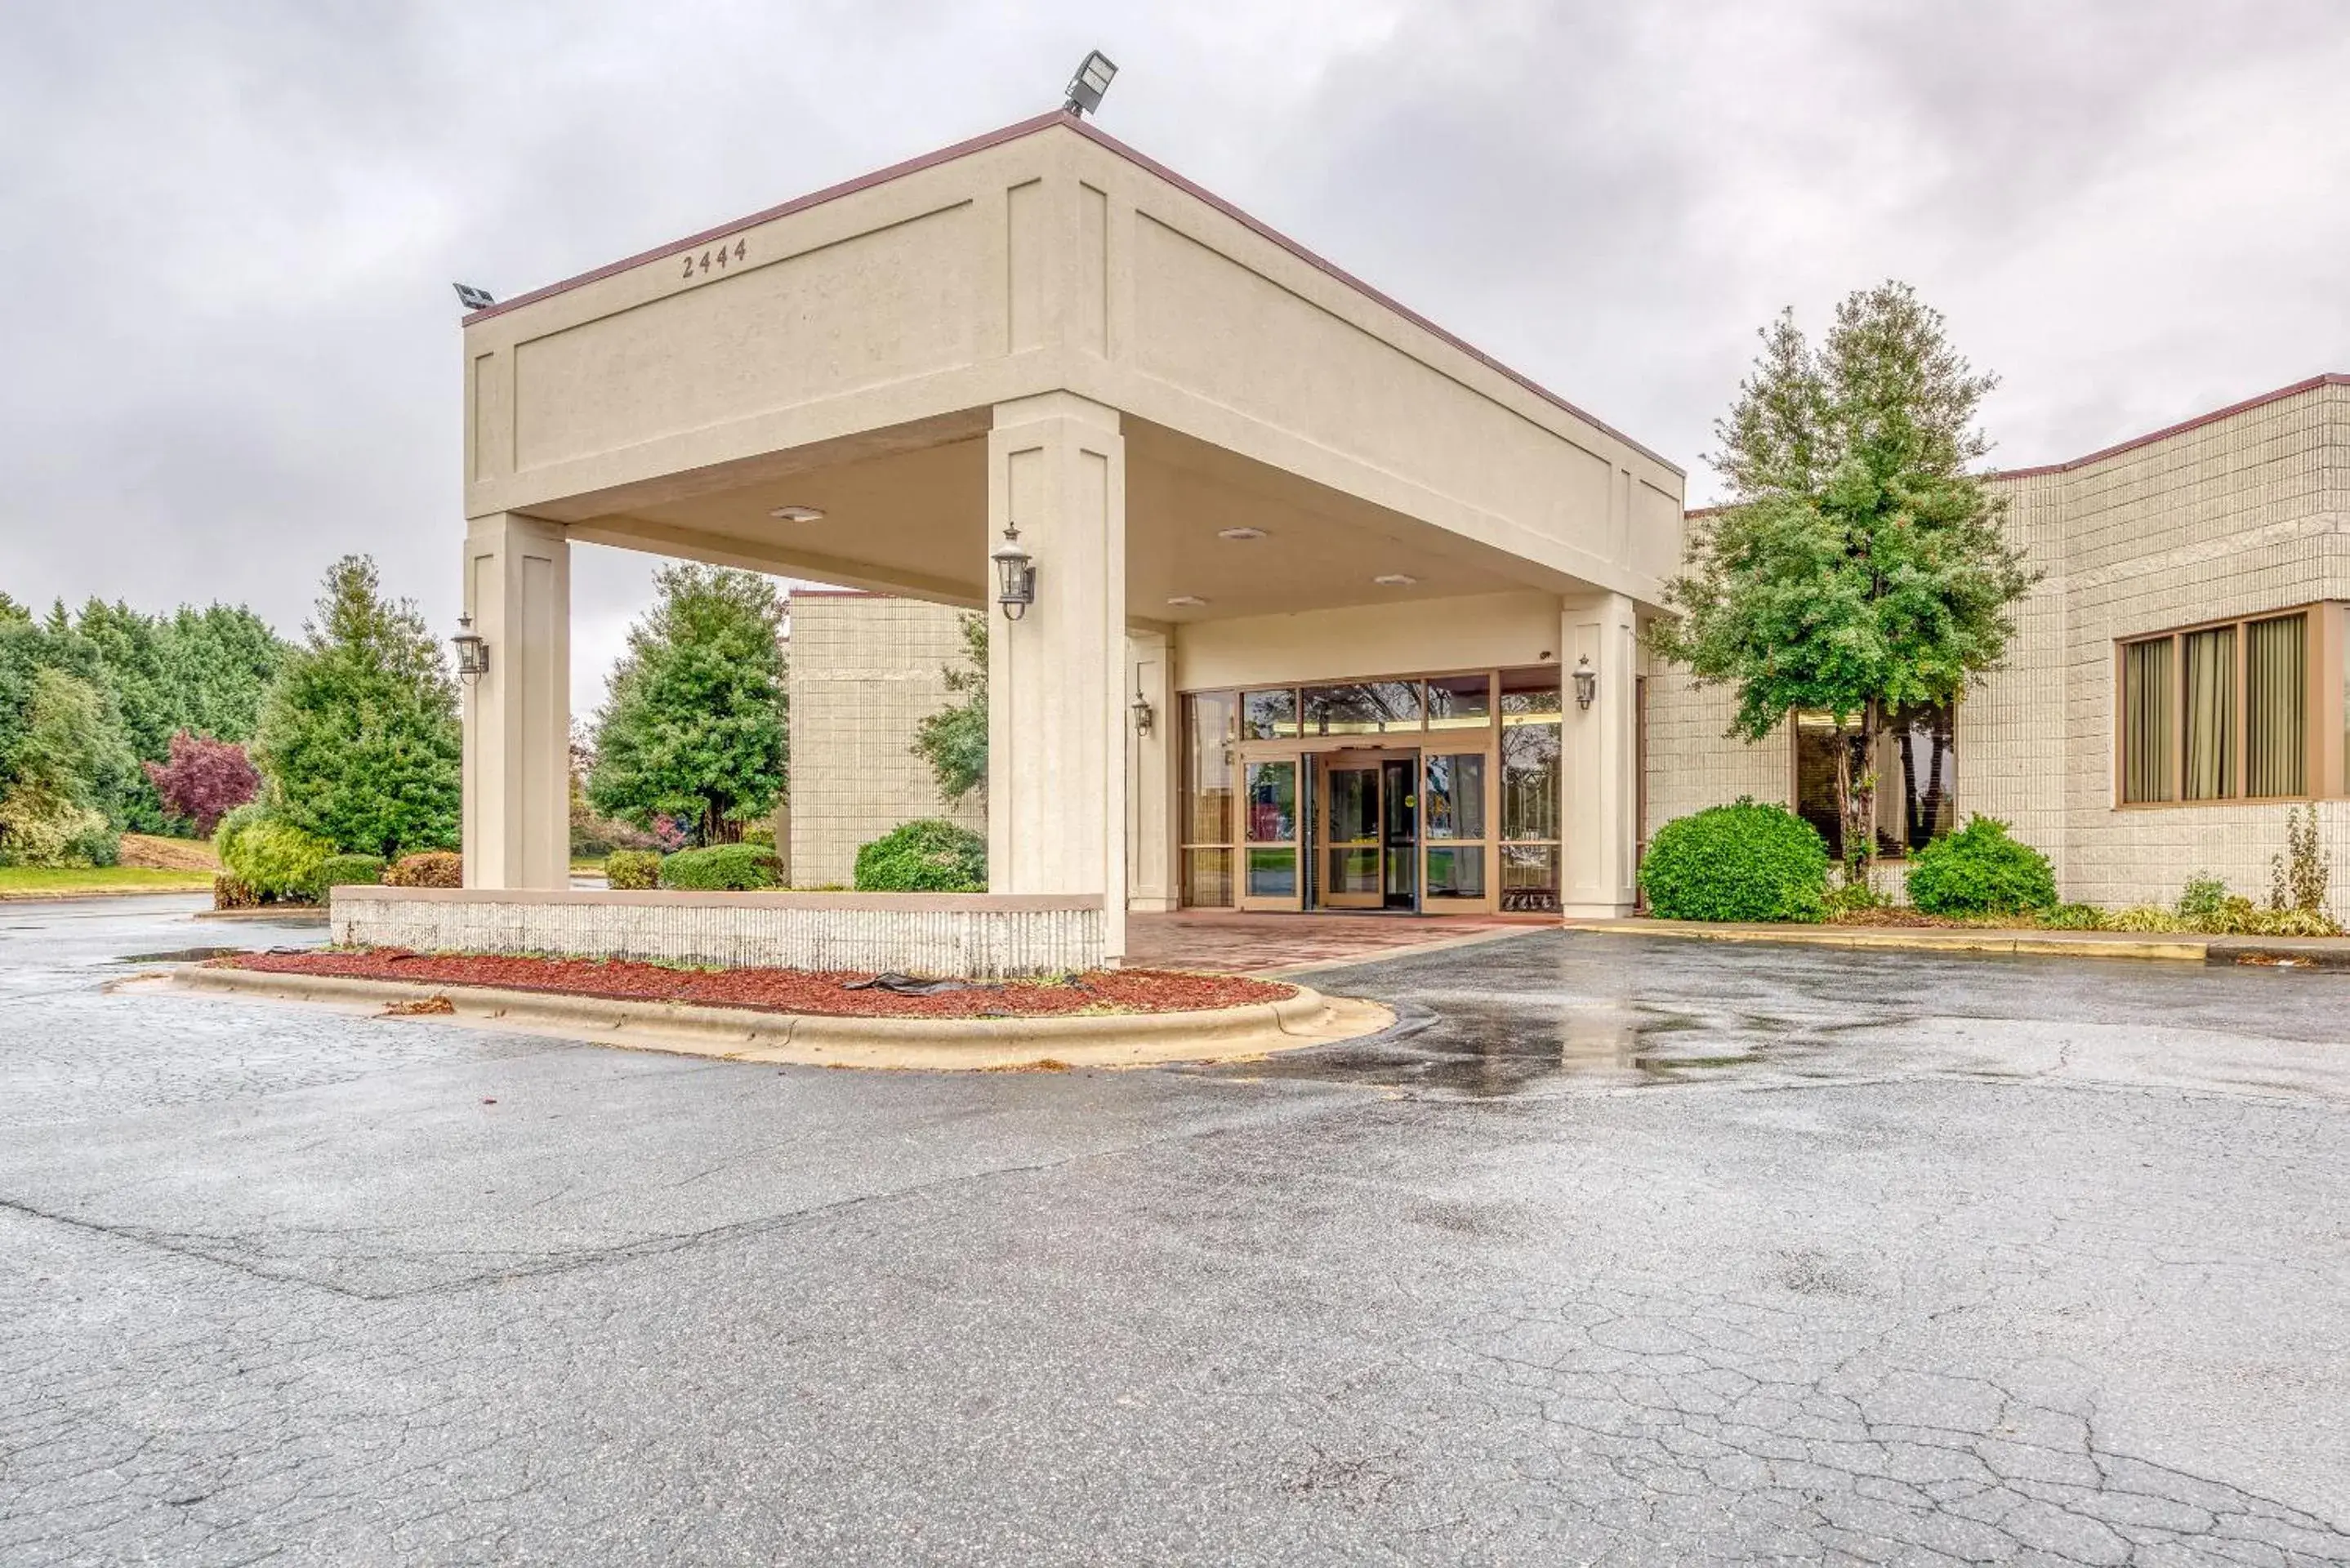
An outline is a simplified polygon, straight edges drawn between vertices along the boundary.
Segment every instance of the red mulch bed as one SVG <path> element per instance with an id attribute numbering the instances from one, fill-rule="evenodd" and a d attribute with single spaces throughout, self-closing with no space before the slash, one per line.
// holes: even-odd
<path id="1" fill-rule="evenodd" d="M 636 961 L 452 954 L 419 954 L 393 949 L 247 954 L 211 961 L 215 964 L 255 971 L 390 981 L 432 986 L 475 986 L 629 1000 L 739 1007 L 777 1012 L 841 1016 L 952 1019 L 1059 1016 L 1087 1012 L 1149 1013 L 1209 1010 L 1284 1000 L 1296 991 L 1289 985 L 1239 977 L 1142 970 L 1099 971 L 1076 975 L 1060 983 L 1029 981 L 993 983 L 926 996 L 845 988 L 846 982 L 873 977 L 852 971 L 814 971 L 771 968 L 687 969 Z"/>

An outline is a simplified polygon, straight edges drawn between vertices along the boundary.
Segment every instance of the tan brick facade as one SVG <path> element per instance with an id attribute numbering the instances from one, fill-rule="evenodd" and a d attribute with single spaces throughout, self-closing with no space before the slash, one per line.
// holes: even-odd
<path id="1" fill-rule="evenodd" d="M 942 671 L 965 658 L 959 611 L 948 606 L 870 595 L 802 591 L 792 597 L 790 864 L 795 887 L 850 885 L 858 847 L 909 820 L 939 815 L 986 832 L 985 804 L 976 793 L 951 808 L 941 800 L 928 764 L 910 751 L 917 723 L 951 701 Z"/>
<path id="2" fill-rule="evenodd" d="M 2269 858 L 2283 846 L 2287 805 L 2272 803 L 2119 809 L 2114 779 L 2116 640 L 2219 618 L 2350 598 L 2350 378 L 2325 377 L 2074 462 L 1998 476 L 2013 529 L 2045 577 L 2022 607 L 2007 665 L 1962 701 L 1956 744 L 1959 813 L 2001 816 L 2054 861 L 2064 897 L 2107 906 L 2170 900 L 2197 870 L 2223 877 L 2234 890 L 2257 896 L 2267 888 Z M 1783 732 L 1752 747 L 1722 738 L 1732 706 L 1723 691 L 1697 691 L 1683 673 L 1659 669 L 1650 680 L 1646 835 L 1668 819 L 1741 794 L 1787 802 L 1792 788 L 1793 757 Z M 2327 800 L 2320 811 L 2339 913 L 2350 909 L 2350 801 Z M 2312 663 L 2312 684 L 2342 683 L 2345 672 Z"/>

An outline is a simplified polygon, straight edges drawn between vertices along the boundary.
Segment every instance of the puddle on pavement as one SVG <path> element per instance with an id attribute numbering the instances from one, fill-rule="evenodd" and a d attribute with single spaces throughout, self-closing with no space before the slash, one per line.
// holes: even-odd
<path id="1" fill-rule="evenodd" d="M 1555 1012 L 1535 1004 L 1499 1008 L 1446 999 L 1430 1005 L 1404 1002 L 1397 1027 L 1370 1040 L 1253 1062 L 1242 1070 L 1203 1069 L 1211 1075 L 1310 1080 L 1405 1090 L 1430 1090 L 1481 1097 L 1506 1097 L 1547 1086 L 1628 1087 L 1690 1083 L 1762 1064 L 1781 1038 L 1744 1019 L 1709 1020 L 1683 1013 L 1650 1012 L 1617 1006 L 1568 1005 Z"/>

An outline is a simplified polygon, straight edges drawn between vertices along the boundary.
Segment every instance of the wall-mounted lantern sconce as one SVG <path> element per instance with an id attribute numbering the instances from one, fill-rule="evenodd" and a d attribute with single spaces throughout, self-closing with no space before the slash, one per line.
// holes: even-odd
<path id="1" fill-rule="evenodd" d="M 1139 689 L 1129 706 L 1138 736 L 1146 738 L 1152 734 L 1155 722 L 1155 709 L 1142 691 Z"/>
<path id="2" fill-rule="evenodd" d="M 1597 680 L 1596 671 L 1592 669 L 1587 656 L 1580 656 L 1573 676 L 1576 701 L 1579 709 L 1588 710 L 1596 700 Z"/>
<path id="3" fill-rule="evenodd" d="M 999 601 L 1008 619 L 1021 619 L 1026 607 L 1035 601 L 1035 568 L 1032 556 L 1019 546 L 1016 524 L 1007 523 L 1003 542 L 990 553 L 999 575 Z"/>
<path id="4" fill-rule="evenodd" d="M 472 618 L 467 614 L 460 617 L 460 631 L 451 640 L 456 655 L 457 672 L 464 679 L 473 680 L 486 673 L 489 668 L 489 649 L 484 639 L 473 632 Z"/>

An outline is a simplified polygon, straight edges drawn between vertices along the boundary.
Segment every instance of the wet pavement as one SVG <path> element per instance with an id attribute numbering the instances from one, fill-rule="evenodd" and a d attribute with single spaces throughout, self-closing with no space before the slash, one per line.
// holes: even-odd
<path id="1" fill-rule="evenodd" d="M 1393 1000 L 1404 1020 L 1379 1041 L 1216 1069 L 950 1076 L 750 1067 L 241 1001 L 105 992 L 130 955 L 316 941 L 316 929 L 223 930 L 186 920 L 183 899 L 0 909 L 0 1561 L 747 1563 L 2350 1563 L 2350 977 L 2147 963 L 1747 950 L 1551 930 L 1316 975 L 1317 986 Z"/>

